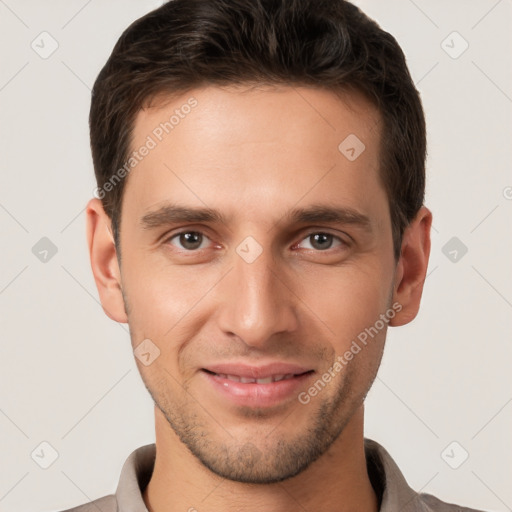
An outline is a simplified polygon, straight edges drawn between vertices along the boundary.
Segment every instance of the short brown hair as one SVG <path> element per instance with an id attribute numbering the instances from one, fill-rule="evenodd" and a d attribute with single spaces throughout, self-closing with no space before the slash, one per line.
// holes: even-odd
<path id="1" fill-rule="evenodd" d="M 97 184 L 104 209 L 112 221 L 115 242 L 118 249 L 122 199 L 125 180 L 104 188 L 116 171 L 124 166 L 129 154 L 135 117 L 141 108 L 158 94 L 177 94 L 200 86 L 252 83 L 302 85 L 336 91 L 353 88 L 365 94 L 378 108 L 383 120 L 381 166 L 381 178 L 388 196 L 392 226 L 395 259 L 399 257 L 403 232 L 424 202 L 426 143 L 425 120 L 420 98 L 408 70 L 403 52 L 395 39 L 347 0 L 172 0 L 132 23 L 123 33 L 94 84 L 89 121 L 92 154 Z"/>

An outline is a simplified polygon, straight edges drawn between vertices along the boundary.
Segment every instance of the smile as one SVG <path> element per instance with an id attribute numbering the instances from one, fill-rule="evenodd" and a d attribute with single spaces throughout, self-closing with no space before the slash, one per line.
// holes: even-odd
<path id="1" fill-rule="evenodd" d="M 238 406 L 266 408 L 282 404 L 286 401 L 295 400 L 301 389 L 305 388 L 307 382 L 315 372 L 311 369 L 297 373 L 273 373 L 265 372 L 267 375 L 255 376 L 249 376 L 246 371 L 244 376 L 237 373 L 224 373 L 203 369 L 201 373 L 206 379 L 208 386 L 222 402 L 226 402 Z"/>

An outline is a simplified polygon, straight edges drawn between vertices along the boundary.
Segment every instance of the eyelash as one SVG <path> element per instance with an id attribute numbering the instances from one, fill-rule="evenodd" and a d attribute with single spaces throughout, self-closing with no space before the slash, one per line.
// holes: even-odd
<path id="1" fill-rule="evenodd" d="M 299 244 L 305 240 L 315 235 L 319 234 L 326 235 L 340 242 L 339 248 L 345 248 L 349 246 L 349 243 L 338 236 L 328 232 L 324 231 L 311 231 L 304 236 L 299 243 Z M 188 234 L 192 233 L 201 235 L 209 240 L 210 240 L 208 236 L 204 233 L 200 231 L 192 230 L 184 230 L 173 234 L 167 237 L 164 241 L 164 243 L 168 244 L 174 239 L 184 234 Z M 336 249 L 336 247 L 330 247 L 324 250 L 312 249 L 305 249 L 319 253 L 329 253 Z M 181 252 L 190 253 L 198 253 L 203 249 L 194 249 L 190 250 L 186 249 L 182 249 Z M 297 244 L 294 244 L 294 248 Z"/>

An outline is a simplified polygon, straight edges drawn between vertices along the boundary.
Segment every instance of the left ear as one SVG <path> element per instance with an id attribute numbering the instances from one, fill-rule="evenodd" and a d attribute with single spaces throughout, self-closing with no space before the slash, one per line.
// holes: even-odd
<path id="1" fill-rule="evenodd" d="M 431 245 L 430 234 L 432 219 L 432 213 L 426 207 L 422 206 L 415 217 L 406 228 L 402 238 L 401 255 L 396 269 L 393 298 L 393 304 L 397 301 L 402 307 L 388 325 L 397 326 L 404 325 L 412 321 L 416 316 L 418 312 L 428 265 Z"/>

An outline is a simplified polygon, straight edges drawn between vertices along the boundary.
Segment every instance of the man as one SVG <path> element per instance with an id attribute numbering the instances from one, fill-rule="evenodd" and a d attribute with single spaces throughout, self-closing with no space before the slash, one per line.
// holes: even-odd
<path id="1" fill-rule="evenodd" d="M 397 42 L 354 6 L 344 0 L 173 0 L 133 23 L 122 35 L 94 85 L 90 117 L 91 143 L 98 189 L 87 208 L 87 232 L 92 269 L 105 313 L 115 321 L 129 323 L 132 346 L 142 378 L 155 403 L 156 444 L 135 449 L 124 465 L 116 493 L 73 509 L 130 512 L 294 510 L 351 511 L 457 511 L 470 509 L 445 503 L 431 495 L 414 493 L 383 446 L 363 437 L 364 400 L 376 376 L 383 352 L 387 328 L 411 322 L 418 312 L 430 251 L 431 213 L 424 205 L 426 138 L 422 106 Z"/>

